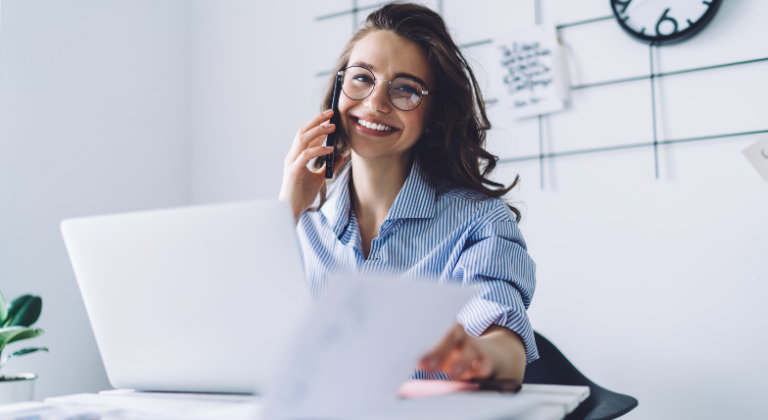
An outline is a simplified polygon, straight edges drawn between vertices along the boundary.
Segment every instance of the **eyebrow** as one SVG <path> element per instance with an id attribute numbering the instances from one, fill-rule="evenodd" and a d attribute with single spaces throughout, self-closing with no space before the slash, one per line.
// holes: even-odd
<path id="1" fill-rule="evenodd" d="M 407 77 L 412 79 L 418 82 L 427 90 L 427 84 L 420 78 L 414 75 L 409 73 L 405 73 L 401 72 L 402 73 L 396 73 L 393 79 L 399 77 Z M 348 67 L 357 66 L 365 68 L 375 74 L 375 67 L 371 64 L 363 62 L 355 62 Z"/>

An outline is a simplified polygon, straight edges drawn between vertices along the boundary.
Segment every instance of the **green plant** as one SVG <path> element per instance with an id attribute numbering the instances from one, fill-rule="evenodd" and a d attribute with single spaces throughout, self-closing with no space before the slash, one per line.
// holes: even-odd
<path id="1" fill-rule="evenodd" d="M 39 318 L 42 308 L 42 300 L 39 296 L 27 295 L 20 296 L 8 305 L 0 292 L 0 356 L 6 345 L 15 342 L 26 339 L 34 338 L 43 334 L 43 330 L 30 328 Z M 6 365 L 9 361 L 18 357 L 33 353 L 40 351 L 48 351 L 48 348 L 24 348 L 8 355 L 4 359 L 0 358 L 0 369 Z"/>

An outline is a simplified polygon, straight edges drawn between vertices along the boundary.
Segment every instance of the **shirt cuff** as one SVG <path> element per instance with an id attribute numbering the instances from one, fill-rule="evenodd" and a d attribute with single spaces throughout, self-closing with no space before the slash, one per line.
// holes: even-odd
<path id="1" fill-rule="evenodd" d="M 531 363 L 539 358 L 532 328 L 526 314 L 482 298 L 476 297 L 471 300 L 462 308 L 457 317 L 457 321 L 464 326 L 467 333 L 477 337 L 481 335 L 486 329 L 492 325 L 497 325 L 505 327 L 514 332 L 520 337 L 524 345 L 526 354 L 526 364 Z"/>

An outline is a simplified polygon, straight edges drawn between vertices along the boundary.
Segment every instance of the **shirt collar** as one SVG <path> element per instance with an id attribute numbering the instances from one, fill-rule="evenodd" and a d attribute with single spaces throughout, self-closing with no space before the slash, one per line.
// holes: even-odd
<path id="1" fill-rule="evenodd" d="M 415 158 L 410 172 L 403 186 L 397 196 L 385 219 L 386 220 L 429 218 L 434 217 L 436 204 L 435 200 L 436 194 L 435 189 L 431 186 L 426 173 L 419 163 L 419 158 Z M 348 225 L 350 220 L 351 201 L 349 189 L 349 184 L 351 173 L 351 164 L 341 174 L 330 190 L 326 201 L 320 209 L 330 224 L 337 237 L 341 237 Z"/>
<path id="2" fill-rule="evenodd" d="M 434 217 L 435 211 L 435 198 L 436 194 L 435 189 L 431 186 L 426 173 L 420 164 L 418 158 L 415 158 L 411 171 L 387 215 L 385 220 L 430 218 Z"/>

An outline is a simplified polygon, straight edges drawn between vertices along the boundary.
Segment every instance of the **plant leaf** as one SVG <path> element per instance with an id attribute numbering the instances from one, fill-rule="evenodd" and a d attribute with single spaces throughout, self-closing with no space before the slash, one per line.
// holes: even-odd
<path id="1" fill-rule="evenodd" d="M 26 302 L 32 299 L 33 295 L 26 294 L 28 295 L 23 295 L 13 300 L 8 306 L 8 313 L 7 317 L 1 327 L 7 327 L 21 308 L 23 307 Z"/>
<path id="2" fill-rule="evenodd" d="M 12 353 L 3 360 L 0 364 L 0 370 L 11 360 L 25 355 L 34 353 L 39 351 L 43 351 L 48 352 L 48 348 L 40 347 L 42 348 L 24 348 Z"/>
<path id="3" fill-rule="evenodd" d="M 17 305 L 17 301 L 22 298 L 14 300 L 11 307 L 8 326 L 18 326 L 29 327 L 37 321 L 40 315 L 42 308 L 42 300 L 39 296 L 25 295 L 29 297 L 21 303 Z"/>
<path id="4" fill-rule="evenodd" d="M 19 326 L 13 326 L 0 329 L 0 351 L 8 344 L 25 339 L 33 338 L 43 334 L 45 332 L 41 329 L 35 329 Z"/>
<path id="5" fill-rule="evenodd" d="M 3 325 L 6 320 L 8 316 L 8 306 L 1 292 L 0 293 L 0 325 Z"/>

